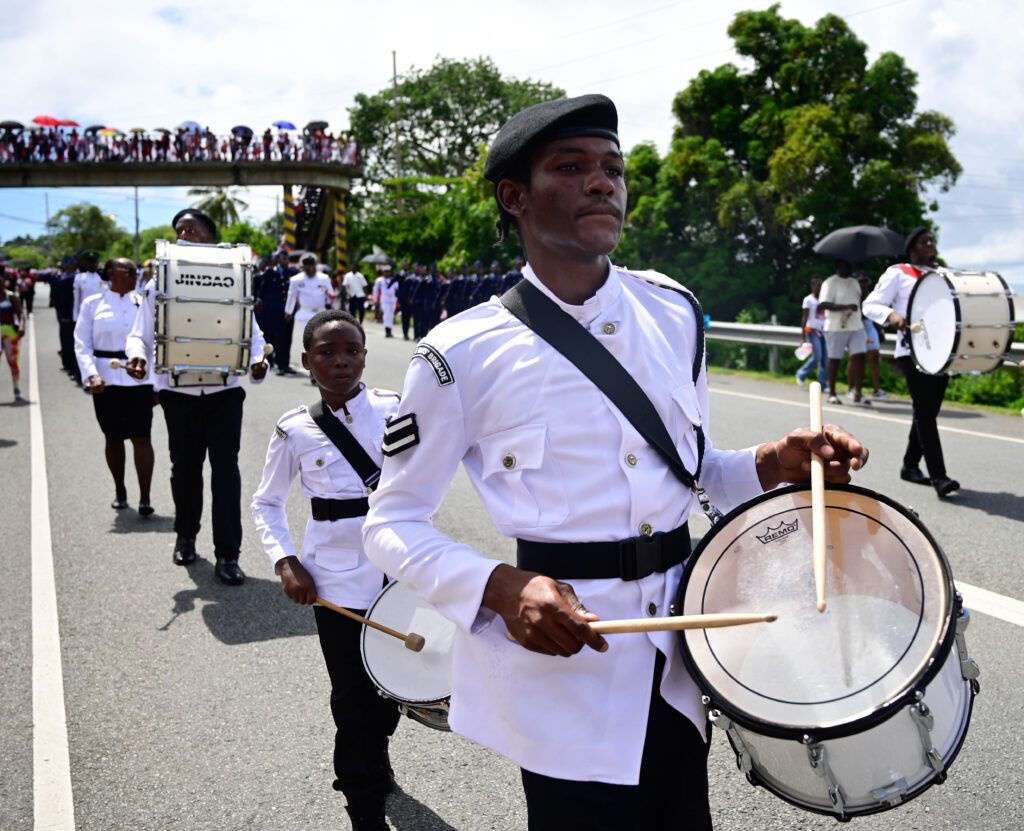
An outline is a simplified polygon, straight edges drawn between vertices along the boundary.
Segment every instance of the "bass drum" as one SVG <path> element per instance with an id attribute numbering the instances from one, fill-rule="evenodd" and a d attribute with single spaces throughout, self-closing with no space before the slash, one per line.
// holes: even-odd
<path id="1" fill-rule="evenodd" d="M 812 560 L 811 489 L 798 486 L 772 491 L 733 511 L 714 526 L 688 561 L 676 606 L 678 614 L 777 612 L 776 623 L 682 632 L 681 653 L 703 693 L 713 724 L 726 732 L 747 779 L 799 807 L 843 819 L 890 809 L 942 781 L 966 737 L 979 669 L 968 656 L 964 634 L 969 618 L 954 587 L 949 566 L 939 546 L 917 518 L 889 499 L 854 486 L 830 486 L 825 492 L 828 553 L 827 611 L 817 613 Z"/>

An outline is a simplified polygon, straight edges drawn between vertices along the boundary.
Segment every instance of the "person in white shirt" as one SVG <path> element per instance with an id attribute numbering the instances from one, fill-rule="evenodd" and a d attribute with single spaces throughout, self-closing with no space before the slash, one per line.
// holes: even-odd
<path id="1" fill-rule="evenodd" d="M 98 255 L 91 251 L 84 251 L 79 256 L 78 260 L 80 268 L 74 279 L 74 298 L 72 312 L 72 319 L 77 321 L 82 304 L 87 297 L 100 293 L 104 287 L 104 279 L 97 273 L 98 263 Z"/>
<path id="2" fill-rule="evenodd" d="M 608 643 L 587 624 L 595 619 L 669 615 L 689 548 L 688 517 L 698 500 L 616 407 L 577 368 L 509 311 L 499 297 L 436 326 L 419 345 L 409 367 L 398 414 L 385 436 L 382 475 L 363 530 L 368 558 L 456 623 L 450 727 L 521 766 L 531 831 L 594 829 L 709 828 L 704 705 L 670 632 L 633 635 Z M 605 96 L 590 95 L 538 105 L 518 113 L 500 130 L 488 154 L 483 175 L 495 184 L 501 240 L 514 227 L 528 255 L 523 284 L 568 315 L 621 363 L 652 402 L 684 463 L 718 506 L 725 510 L 783 482 L 807 480 L 812 449 L 824 457 L 829 481 L 847 481 L 868 455 L 853 437 L 830 425 L 822 435 L 800 429 L 777 441 L 738 451 L 715 450 L 708 440 L 707 373 L 703 366 L 702 317 L 690 293 L 666 276 L 615 268 L 608 260 L 620 237 L 627 196 L 614 106 Z M 500 532 L 517 540 L 519 568 L 485 556 L 435 529 L 433 518 L 461 462 Z M 640 548 L 658 562 L 629 556 Z"/>
<path id="3" fill-rule="evenodd" d="M 362 323 L 365 317 L 365 302 L 368 283 L 367 278 L 356 269 L 345 274 L 342 284 L 348 299 L 348 311 Z"/>
<path id="4" fill-rule="evenodd" d="M 854 402 L 867 406 L 871 404 L 870 400 L 862 397 L 860 391 L 863 381 L 865 362 L 866 336 L 861 319 L 860 308 L 861 295 L 859 283 L 853 275 L 852 265 L 844 261 L 836 261 L 836 273 L 824 281 L 819 296 L 819 307 L 827 312 L 824 327 L 828 359 L 828 377 L 829 391 L 828 404 L 841 404 L 836 388 L 839 365 L 845 352 L 849 351 L 849 379 L 854 391 Z"/>
<path id="5" fill-rule="evenodd" d="M 301 342 L 302 334 L 307 323 L 317 313 L 331 307 L 334 296 L 334 290 L 330 277 L 317 271 L 318 258 L 313 252 L 307 252 L 300 257 L 301 272 L 290 277 L 284 317 L 285 322 L 293 326 L 293 340 L 297 336 Z"/>
<path id="6" fill-rule="evenodd" d="M 364 331 L 355 318 L 342 310 L 327 310 L 316 314 L 304 327 L 302 364 L 318 383 L 321 401 L 312 407 L 300 406 L 282 415 L 270 440 L 261 483 L 250 505 L 255 525 L 285 593 L 293 601 L 308 606 L 319 597 L 363 616 L 383 587 L 384 575 L 366 559 L 360 534 L 367 510 L 367 485 L 364 476 L 377 477 L 383 457 L 381 449 L 386 423 L 398 411 L 398 393 L 367 388 L 361 381 L 366 355 Z M 380 696 L 365 670 L 360 653 L 361 625 L 318 604 L 314 609 L 319 638 L 332 686 L 330 704 L 337 729 L 334 752 L 335 788 L 345 794 L 354 831 L 386 829 L 383 804 L 394 783 L 387 748 L 400 716 L 394 701 Z M 291 485 L 297 476 L 312 511 L 298 555 L 290 537 L 286 506 Z M 331 418 L 357 441 L 367 470 L 356 471 L 361 460 L 350 461 L 343 446 L 336 446 L 315 419 Z"/>
<path id="7" fill-rule="evenodd" d="M 140 493 L 138 511 L 141 516 L 150 516 L 154 511 L 150 501 L 150 490 L 154 466 L 154 453 L 151 441 L 151 430 L 154 401 L 152 379 L 148 373 L 135 380 L 123 367 L 111 368 L 111 360 L 127 361 L 126 344 L 137 315 L 141 297 L 135 292 L 136 276 L 135 264 L 131 260 L 120 258 L 108 261 L 103 273 L 109 287 L 87 298 L 82 304 L 74 332 L 75 353 L 86 389 L 92 394 L 96 418 L 105 437 L 105 458 L 115 484 L 115 497 L 110 506 L 118 511 L 128 507 L 125 479 L 126 456 L 124 442 L 131 440 Z"/>
<path id="8" fill-rule="evenodd" d="M 154 386 L 158 394 L 167 427 L 171 465 L 171 487 L 174 504 L 176 541 L 172 558 L 175 565 L 188 566 L 197 560 L 195 544 L 201 521 L 203 501 L 203 468 L 207 454 L 211 465 L 212 519 L 216 577 L 223 583 L 234 586 L 244 582 L 245 576 L 238 563 L 242 539 L 241 516 L 241 481 L 238 459 L 245 393 L 237 376 L 232 375 L 222 384 L 172 388 L 165 373 L 156 373 Z M 154 359 L 156 281 L 150 281 L 126 343 L 129 375 L 137 379 L 145 378 Z M 206 214 L 196 209 L 188 208 L 179 212 L 171 221 L 179 241 L 213 244 L 217 237 L 216 225 Z M 265 341 L 257 321 L 252 319 L 251 355 L 260 359 L 251 365 L 248 377 L 253 384 L 263 382 L 269 366 L 263 358 Z"/>
<path id="9" fill-rule="evenodd" d="M 397 294 L 399 286 L 398 279 L 389 272 L 378 272 L 373 288 L 376 302 L 378 306 L 385 331 L 385 338 L 392 338 L 394 321 L 397 304 Z"/>
<path id="10" fill-rule="evenodd" d="M 802 300 L 801 342 L 810 343 L 813 352 L 796 372 L 797 385 L 803 387 L 809 374 L 816 369 L 819 382 L 824 390 L 826 386 L 828 354 L 824 333 L 825 312 L 819 305 L 819 294 L 823 282 L 821 278 L 811 278 L 810 283 L 811 292 Z"/>

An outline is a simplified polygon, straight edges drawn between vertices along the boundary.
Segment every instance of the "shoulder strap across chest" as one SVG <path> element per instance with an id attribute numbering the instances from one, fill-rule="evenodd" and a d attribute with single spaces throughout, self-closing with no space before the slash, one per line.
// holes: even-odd
<path id="1" fill-rule="evenodd" d="M 360 477 L 368 490 L 373 491 L 379 480 L 382 471 L 369 456 L 350 431 L 343 426 L 334 415 L 325 409 L 322 399 L 318 400 L 307 408 L 308 413 L 320 429 L 342 454 Z"/>

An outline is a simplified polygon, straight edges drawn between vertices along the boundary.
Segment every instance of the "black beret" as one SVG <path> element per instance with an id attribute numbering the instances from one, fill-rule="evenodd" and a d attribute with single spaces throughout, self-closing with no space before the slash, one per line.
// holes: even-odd
<path id="1" fill-rule="evenodd" d="M 603 137 L 619 143 L 617 132 L 617 111 L 612 101 L 599 93 L 571 98 L 566 98 L 534 105 L 518 112 L 500 129 L 491 146 L 485 162 L 484 177 L 495 184 L 513 169 L 524 153 L 531 151 L 544 142 L 559 138 L 577 136 L 594 136 Z"/>
<path id="2" fill-rule="evenodd" d="M 904 255 L 909 257 L 910 250 L 919 237 L 926 233 L 930 233 L 930 229 L 924 226 L 920 226 L 912 231 L 907 237 L 904 248 Z"/>
<path id="3" fill-rule="evenodd" d="M 173 218 L 171 224 L 175 229 L 180 219 L 187 215 L 191 216 L 195 219 L 208 230 L 212 237 L 217 238 L 218 235 L 216 223 L 204 212 L 195 208 L 187 208 L 178 212 Z"/>

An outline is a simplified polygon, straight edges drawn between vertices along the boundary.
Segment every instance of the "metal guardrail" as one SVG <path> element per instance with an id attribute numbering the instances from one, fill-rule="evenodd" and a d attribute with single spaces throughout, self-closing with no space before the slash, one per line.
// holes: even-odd
<path id="1" fill-rule="evenodd" d="M 764 324 L 756 324 L 721 322 L 712 320 L 704 332 L 707 340 L 771 347 L 787 347 L 794 350 L 801 343 L 801 327 Z M 897 337 L 891 333 L 884 333 L 880 353 L 892 357 Z M 1015 342 L 1011 345 L 1010 354 L 1016 361 L 1024 361 L 1024 342 Z"/>

